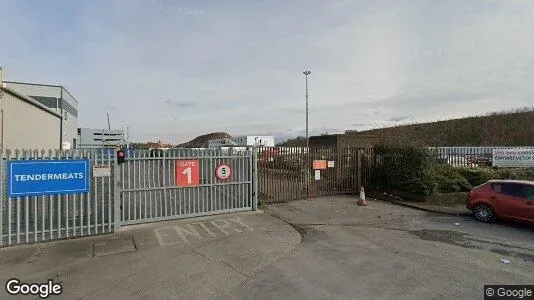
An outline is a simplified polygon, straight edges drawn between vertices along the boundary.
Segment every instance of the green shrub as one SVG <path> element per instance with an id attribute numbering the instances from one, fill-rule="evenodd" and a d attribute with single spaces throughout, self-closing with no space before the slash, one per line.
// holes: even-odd
<path id="1" fill-rule="evenodd" d="M 513 169 L 511 168 L 501 168 L 503 169 L 498 169 L 499 179 L 510 179 L 523 180 L 527 180 L 534 181 L 534 168 L 526 168 L 522 169 L 518 168 Z"/>
<path id="2" fill-rule="evenodd" d="M 430 195 L 434 193 L 435 187 L 431 179 L 432 174 L 429 170 L 431 166 L 430 156 L 427 150 L 419 147 L 406 144 L 393 143 L 381 144 L 374 147 L 373 152 L 373 156 L 366 160 L 366 164 L 370 164 L 370 176 L 372 187 L 382 189 L 388 190 L 392 189 L 426 195 Z"/>
<path id="3" fill-rule="evenodd" d="M 498 177 L 498 179 L 518 179 L 518 175 L 516 172 L 518 171 L 515 169 L 497 169 Z"/>
<path id="4" fill-rule="evenodd" d="M 423 176 L 419 177 L 408 178 L 402 183 L 402 187 L 398 188 L 400 190 L 406 191 L 417 194 L 422 195 L 427 195 L 425 196 L 433 195 L 438 190 L 438 186 L 436 182 L 430 174 L 424 174 Z"/>
<path id="5" fill-rule="evenodd" d="M 408 144 L 381 144 L 374 147 L 372 155 L 366 156 L 362 158 L 365 180 L 369 187 L 388 191 L 396 190 L 428 196 L 438 193 L 465 192 L 470 191 L 473 187 L 478 186 L 492 179 L 514 179 L 534 181 L 534 168 L 493 168 L 489 167 L 471 168 L 457 168 L 438 162 L 426 149 Z"/>
<path id="6" fill-rule="evenodd" d="M 519 171 L 520 177 L 520 179 L 525 180 L 527 180 L 534 181 L 534 168 L 529 168 L 525 169 L 522 169 L 520 173 Z"/>
<path id="7" fill-rule="evenodd" d="M 498 171 L 494 169 L 490 168 L 457 168 L 459 174 L 463 176 L 469 183 L 473 187 L 478 186 L 485 183 L 489 180 L 494 179 L 500 179 L 500 175 Z"/>
<path id="8" fill-rule="evenodd" d="M 441 193 L 458 192 L 465 192 L 471 190 L 473 186 L 466 177 L 461 174 L 459 169 L 448 165 L 436 164 L 433 168 L 433 180 L 436 186 L 436 191 Z"/>

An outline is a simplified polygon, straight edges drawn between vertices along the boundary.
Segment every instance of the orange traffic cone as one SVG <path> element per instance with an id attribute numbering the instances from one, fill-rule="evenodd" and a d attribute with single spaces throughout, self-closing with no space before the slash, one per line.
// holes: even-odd
<path id="1" fill-rule="evenodd" d="M 360 192 L 359 200 L 358 205 L 362 206 L 366 206 L 367 204 L 365 197 L 365 191 L 363 186 L 362 185 Z"/>

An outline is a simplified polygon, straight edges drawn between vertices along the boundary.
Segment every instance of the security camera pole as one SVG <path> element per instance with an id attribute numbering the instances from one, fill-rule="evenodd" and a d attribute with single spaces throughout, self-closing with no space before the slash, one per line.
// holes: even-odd
<path id="1" fill-rule="evenodd" d="M 309 148 L 309 103 L 308 98 L 309 100 L 308 87 L 308 77 L 311 73 L 311 71 L 307 70 L 302 73 L 305 75 L 306 85 L 306 92 L 305 96 L 306 100 L 306 140 L 307 156 L 308 158 L 306 164 L 306 189 L 307 199 L 309 196 L 309 186 L 310 176 L 309 172 L 310 162 L 310 152 L 311 152 Z"/>

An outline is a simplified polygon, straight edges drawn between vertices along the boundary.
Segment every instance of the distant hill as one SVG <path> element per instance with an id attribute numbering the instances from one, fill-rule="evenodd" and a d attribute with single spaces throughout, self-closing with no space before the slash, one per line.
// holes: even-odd
<path id="1" fill-rule="evenodd" d="M 223 132 L 214 132 L 216 133 L 211 133 L 199 136 L 190 141 L 176 146 L 178 148 L 200 148 L 209 146 L 207 144 L 209 140 L 218 139 L 232 138 L 232 136 L 227 133 Z"/>
<path id="2" fill-rule="evenodd" d="M 534 108 L 527 107 L 505 112 L 497 112 L 482 116 L 477 116 L 427 123 L 404 125 L 370 130 L 347 134 L 353 136 L 372 136 L 380 138 L 388 138 L 409 140 L 422 146 L 528 146 L 534 145 Z"/>
<path id="3" fill-rule="evenodd" d="M 401 140 L 424 146 L 436 147 L 457 146 L 534 146 L 534 108 L 527 107 L 509 111 L 495 112 L 486 115 L 469 117 L 425 123 L 402 125 L 362 131 L 347 130 L 345 137 L 364 140 L 367 136 L 384 140 Z M 306 146 L 305 137 L 296 137 L 276 145 L 279 146 Z"/>

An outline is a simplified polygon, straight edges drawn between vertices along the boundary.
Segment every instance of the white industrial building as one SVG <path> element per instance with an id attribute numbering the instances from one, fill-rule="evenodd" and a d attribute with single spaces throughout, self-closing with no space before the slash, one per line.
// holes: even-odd
<path id="1" fill-rule="evenodd" d="M 83 128 L 78 128 L 78 142 L 76 148 L 81 149 L 108 148 L 113 148 L 120 147 L 125 145 L 125 136 L 123 130 L 105 129 Z"/>
<path id="2" fill-rule="evenodd" d="M 274 136 L 241 136 L 239 137 L 235 137 L 224 139 L 216 139 L 208 141 L 208 147 L 213 148 L 233 146 L 239 146 L 243 147 L 252 146 L 258 146 L 275 147 L 275 140 Z"/>
<path id="3" fill-rule="evenodd" d="M 0 67 L 0 149 L 38 149 L 42 150 L 49 149 L 59 149 L 61 146 L 61 132 L 62 116 L 34 99 L 20 93 L 6 85 L 2 80 L 2 71 Z"/>
<path id="4" fill-rule="evenodd" d="M 63 148 L 76 148 L 77 141 L 78 117 L 78 102 L 63 86 L 31 83 L 4 81 L 7 88 L 17 93 L 30 98 L 53 111 L 57 114 L 61 115 L 61 123 L 60 132 L 61 140 L 59 144 Z M 29 118 L 24 115 L 24 119 L 29 121 Z"/>

